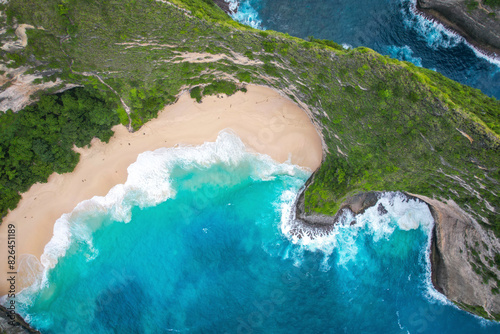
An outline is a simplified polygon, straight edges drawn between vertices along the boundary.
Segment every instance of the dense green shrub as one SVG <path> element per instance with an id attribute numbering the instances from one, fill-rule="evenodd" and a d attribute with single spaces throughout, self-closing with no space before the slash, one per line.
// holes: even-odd
<path id="1" fill-rule="evenodd" d="M 27 107 L 18 113 L 10 111 L 0 115 L 0 168 L 0 215 L 4 216 L 8 209 L 15 208 L 20 198 L 19 193 L 27 191 L 31 185 L 37 182 L 46 182 L 48 176 L 54 172 L 63 173 L 72 171 L 79 160 L 79 155 L 72 150 L 73 145 L 81 147 L 89 144 L 92 138 L 97 137 L 107 142 L 114 133 L 109 129 L 120 120 L 114 111 L 116 104 L 105 100 L 100 92 L 86 88 L 76 88 L 58 95 L 43 96 L 38 103 Z"/>
<path id="2" fill-rule="evenodd" d="M 221 94 L 219 93 L 225 94 L 229 96 L 233 94 L 237 91 L 238 91 L 238 87 L 232 82 L 221 80 L 217 81 L 215 81 L 212 83 L 204 87 L 203 94 L 204 95 L 212 95 Z"/>
<path id="3" fill-rule="evenodd" d="M 196 86 L 190 90 L 190 94 L 191 98 L 196 99 L 197 102 L 200 103 L 202 99 L 202 91 L 200 86 Z"/>

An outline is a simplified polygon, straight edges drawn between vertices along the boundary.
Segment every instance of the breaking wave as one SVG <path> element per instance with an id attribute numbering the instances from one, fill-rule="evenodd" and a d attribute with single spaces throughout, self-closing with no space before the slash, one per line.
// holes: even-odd
<path id="1" fill-rule="evenodd" d="M 145 152 L 139 155 L 137 161 L 127 168 L 128 176 L 125 184 L 120 184 L 113 187 L 106 196 L 95 196 L 91 199 L 79 203 L 73 211 L 64 215 L 55 222 L 54 229 L 54 235 L 50 241 L 45 247 L 41 260 L 44 275 L 29 289 L 38 290 L 47 285 L 47 272 L 55 267 L 59 258 L 63 257 L 72 243 L 79 243 L 86 246 L 89 262 L 98 255 L 98 250 L 93 247 L 92 234 L 99 229 L 112 222 L 121 222 L 128 223 L 132 218 L 132 209 L 136 207 L 143 208 L 155 206 L 176 196 L 176 189 L 172 185 L 172 172 L 177 169 L 188 170 L 222 164 L 231 170 L 242 169 L 250 174 L 252 178 L 263 180 L 273 179 L 277 175 L 283 174 L 292 175 L 302 178 L 307 178 L 310 172 L 297 166 L 285 163 L 278 164 L 268 156 L 249 152 L 239 137 L 226 129 L 220 133 L 215 142 L 208 142 L 199 146 L 179 146 L 172 148 L 163 148 L 152 151 Z M 227 172 L 205 181 L 216 183 L 231 183 L 238 182 L 238 178 L 233 178 Z"/>
<path id="2" fill-rule="evenodd" d="M 469 47 L 474 53 L 478 57 L 486 60 L 492 64 L 500 67 L 500 58 L 488 55 L 478 49 L 466 41 L 463 37 L 447 28 L 442 24 L 434 20 L 425 17 L 416 10 L 416 0 L 401 0 L 401 4 L 405 4 L 401 10 L 404 24 L 409 28 L 413 29 L 420 34 L 421 37 L 424 38 L 429 47 L 435 50 L 439 48 L 451 48 L 463 43 Z"/>

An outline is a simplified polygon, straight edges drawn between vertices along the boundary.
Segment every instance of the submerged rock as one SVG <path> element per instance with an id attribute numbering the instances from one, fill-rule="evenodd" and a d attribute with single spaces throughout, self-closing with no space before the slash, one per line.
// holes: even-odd
<path id="1" fill-rule="evenodd" d="M 387 214 L 388 212 L 382 203 L 379 203 L 378 208 L 377 206 L 378 214 L 382 216 L 383 215 Z"/>

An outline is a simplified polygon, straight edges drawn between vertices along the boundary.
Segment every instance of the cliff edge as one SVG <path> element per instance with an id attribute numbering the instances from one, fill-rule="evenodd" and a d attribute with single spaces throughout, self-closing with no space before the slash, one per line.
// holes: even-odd
<path id="1" fill-rule="evenodd" d="M 420 195 L 403 193 L 410 198 L 420 200 L 428 205 L 433 216 L 435 223 L 431 245 L 431 254 L 432 280 L 434 287 L 461 309 L 488 319 L 500 321 L 500 242 L 492 231 L 488 231 L 481 226 L 451 200 L 446 203 Z M 337 214 L 333 217 L 319 214 L 309 214 L 304 212 L 304 194 L 307 187 L 313 180 L 312 176 L 304 187 L 296 202 L 295 225 L 290 232 L 300 238 L 305 235 L 312 238 L 329 233 L 340 219 L 349 212 L 354 215 L 362 213 L 368 208 L 375 205 L 384 192 L 369 192 L 356 195 L 345 200 L 341 205 Z"/>
<path id="2" fill-rule="evenodd" d="M 438 21 L 450 29 L 461 35 L 471 44 L 493 56 L 500 57 L 500 6 L 488 5 L 492 1 L 478 0 L 417 0 L 415 7 L 427 17 Z"/>
<path id="3" fill-rule="evenodd" d="M 223 10 L 226 14 L 231 15 L 237 12 L 237 7 L 233 9 L 231 7 L 229 3 L 223 0 L 213 0 L 213 2 Z"/>
<path id="4" fill-rule="evenodd" d="M 0 305 L 0 333 L 13 334 L 40 334 L 40 332 L 34 329 L 18 314 L 9 312 L 9 310 L 2 305 Z"/>
<path id="5" fill-rule="evenodd" d="M 446 203 L 420 195 L 408 194 L 422 200 L 427 203 L 435 220 L 435 224 L 431 246 L 432 281 L 435 288 L 462 309 L 491 320 L 500 321 L 500 242 L 492 231 L 488 231 L 483 228 L 451 200 Z"/>

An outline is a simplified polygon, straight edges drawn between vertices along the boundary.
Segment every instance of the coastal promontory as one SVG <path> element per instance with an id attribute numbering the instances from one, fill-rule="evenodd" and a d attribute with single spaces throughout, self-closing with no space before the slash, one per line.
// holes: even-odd
<path id="1" fill-rule="evenodd" d="M 428 17 L 436 20 L 443 24 L 447 27 L 463 36 L 468 42 L 489 54 L 500 56 L 500 2 L 495 0 L 417 0 L 417 9 L 424 13 Z"/>
<path id="2" fill-rule="evenodd" d="M 330 217 L 346 207 L 356 214 L 376 202 L 373 193 L 398 191 L 417 195 L 438 210 L 432 212 L 436 221 L 434 263 L 435 287 L 465 310 L 490 319 L 497 319 L 500 282 L 497 274 L 500 261 L 500 198 L 500 103 L 477 90 L 457 83 L 436 72 L 383 56 L 365 47 L 347 49 L 332 41 L 315 39 L 304 40 L 274 31 L 259 31 L 235 22 L 210 0 L 199 0 L 104 2 L 98 1 L 10 0 L 8 4 L 0 4 L 1 19 L 6 28 L 0 34 L 0 40 L 16 47 L 0 50 L 1 109 L 3 113 L 0 118 L 2 166 L 0 170 L 0 213 L 3 217 L 16 208 L 23 194 L 36 184 L 45 183 L 51 175 L 73 172 L 81 154 L 94 138 L 109 142 L 115 125 L 140 137 L 147 137 L 149 121 L 158 117 L 158 111 L 183 99 L 202 101 L 204 97 L 229 96 L 255 85 L 270 87 L 279 95 L 297 104 L 307 115 L 321 136 L 324 158 L 302 194 L 301 210 L 306 216 Z M 498 34 L 490 38 L 475 34 L 473 38 L 498 49 Z M 267 134 L 280 129 L 277 125 L 286 115 L 271 120 Z M 488 21 L 498 26 L 496 19 L 487 13 Z M 41 227 L 26 226 L 38 234 Z"/>

